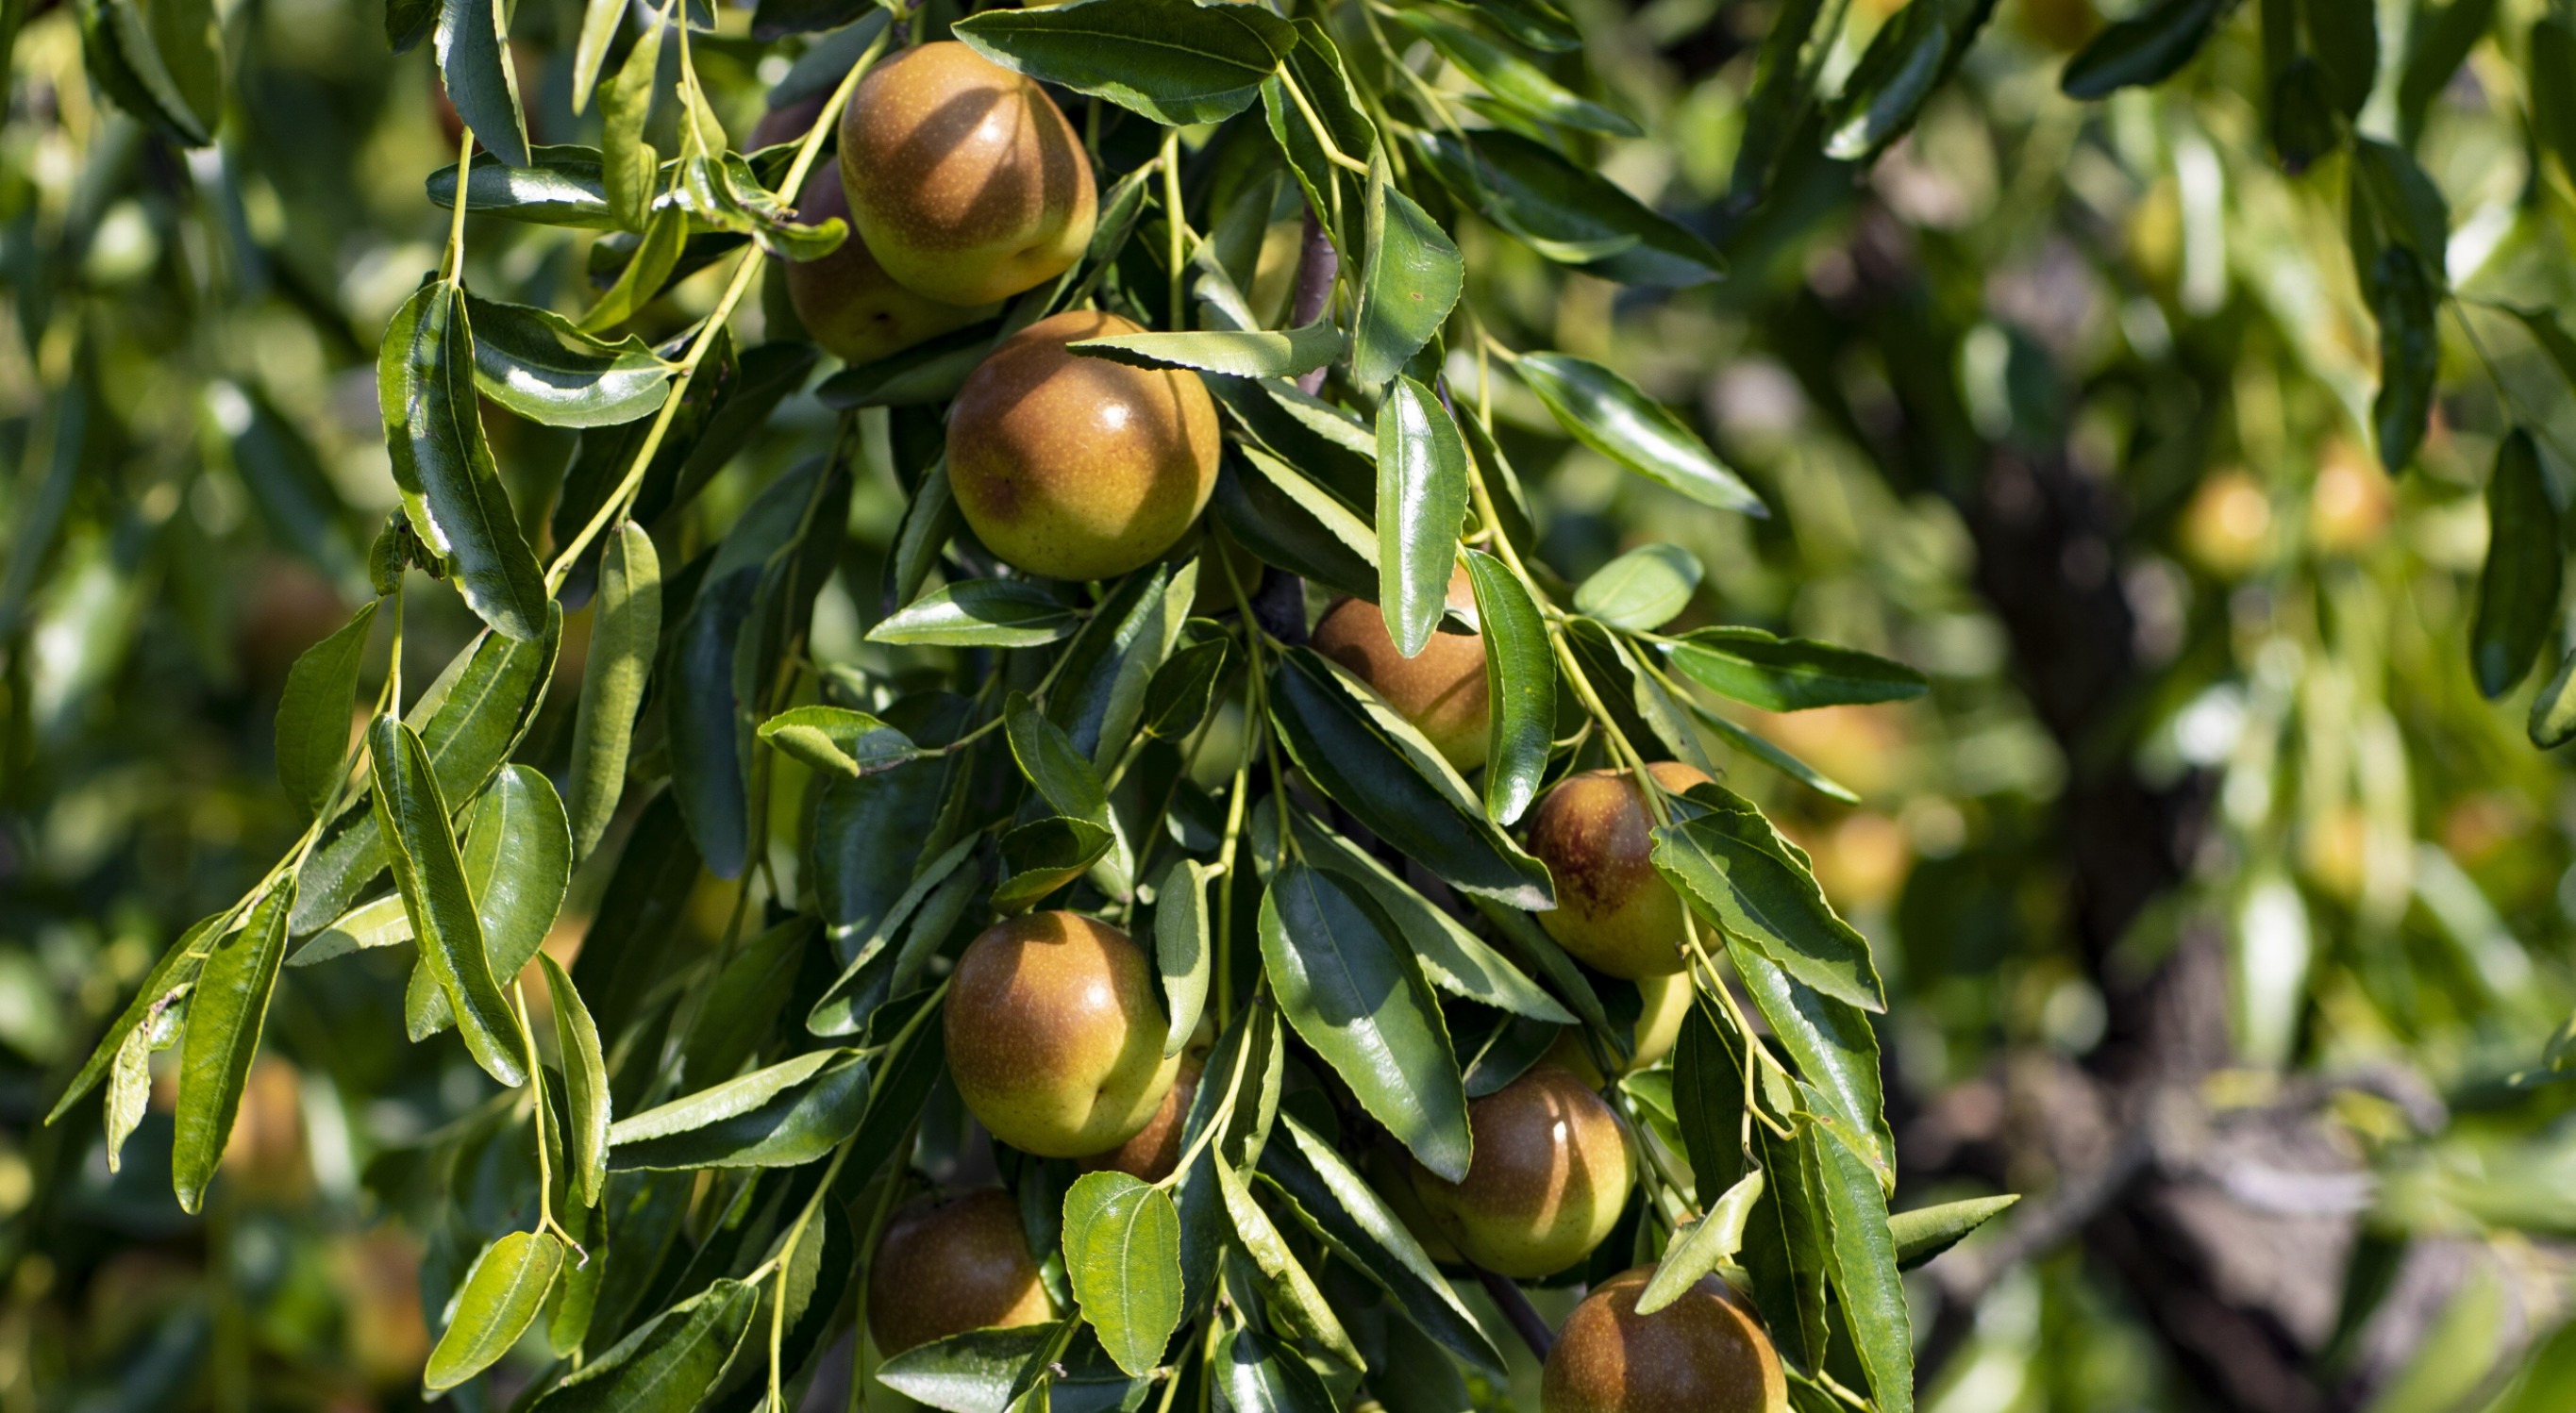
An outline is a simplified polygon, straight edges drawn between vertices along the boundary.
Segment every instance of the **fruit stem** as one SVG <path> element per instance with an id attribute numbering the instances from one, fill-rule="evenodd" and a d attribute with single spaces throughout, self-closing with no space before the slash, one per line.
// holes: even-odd
<path id="1" fill-rule="evenodd" d="M 1483 1267 L 1469 1263 L 1480 1283 L 1500 1308 L 1518 1336 L 1542 1364 L 1546 1362 L 1554 1342 L 1554 1334 L 1516 1283 Z"/>

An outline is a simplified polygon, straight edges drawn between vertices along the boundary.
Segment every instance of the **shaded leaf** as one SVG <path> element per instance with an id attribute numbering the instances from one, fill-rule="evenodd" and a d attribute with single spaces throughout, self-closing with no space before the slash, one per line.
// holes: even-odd
<path id="1" fill-rule="evenodd" d="M 661 588 L 658 556 L 650 535 L 629 520 L 611 528 L 600 564 L 596 604 L 576 717 L 572 750 L 570 815 L 575 859 L 586 858 L 604 836 L 623 794 L 634 727 L 661 636 Z"/>
<path id="2" fill-rule="evenodd" d="M 1659 542 L 1638 546 L 1614 559 L 1583 581 L 1574 592 L 1576 610 L 1613 627 L 1642 631 L 1658 629 L 1685 609 L 1704 572 L 1695 556 L 1676 545 Z"/>
<path id="3" fill-rule="evenodd" d="M 1296 30 L 1260 6 L 1202 6 L 1187 0 L 1088 0 L 1084 3 L 1029 10 L 989 10 L 956 23 L 953 34 L 996 63 L 1074 92 L 1104 98 L 1167 126 L 1218 121 L 1243 111 L 1296 43 Z"/>
<path id="4" fill-rule="evenodd" d="M 1628 117 L 1567 91 L 1531 62 L 1471 27 L 1450 20 L 1439 11 L 1425 8 L 1390 10 L 1389 16 L 1431 43 L 1433 47 L 1501 102 L 1539 121 L 1624 136 L 1638 136 L 1641 130 Z"/>
<path id="5" fill-rule="evenodd" d="M 531 1413 L 687 1413 L 701 1400 L 741 1344 L 761 1303 L 758 1288 L 735 1279 L 720 1280 L 646 1322 L 538 1398 Z"/>
<path id="6" fill-rule="evenodd" d="M 1878 29 L 1846 81 L 1837 101 L 1838 112 L 1824 142 L 1825 155 L 1843 161 L 1870 161 L 1910 130 L 1945 73 L 1961 41 L 1945 0 L 1913 0 Z"/>
<path id="7" fill-rule="evenodd" d="M 2489 539 L 2470 636 L 2471 663 L 2480 692 L 2492 701 L 2521 681 L 2546 642 L 2558 614 L 2563 555 L 2557 509 L 2550 499 L 2536 443 L 2528 429 L 2516 426 L 2500 444 L 2486 493 Z"/>
<path id="8" fill-rule="evenodd" d="M 1311 1342 L 1355 1373 L 1366 1368 L 1329 1301 L 1287 1245 L 1281 1233 L 1231 1164 L 1220 1162 L 1215 1170 L 1219 1191 L 1243 1251 L 1259 1274 L 1258 1282 L 1274 1323 Z"/>
<path id="9" fill-rule="evenodd" d="M 298 656 L 289 673 L 279 705 L 276 722 L 277 773 L 290 801 L 299 807 L 302 818 L 310 820 L 327 805 L 335 787 L 345 779 L 358 675 L 379 600 L 372 600 L 360 608 L 350 622 Z"/>
<path id="10" fill-rule="evenodd" d="M 604 1190 L 612 1108 L 599 1032 L 570 977 L 552 957 L 540 951 L 538 959 L 548 984 L 559 1052 L 562 1058 L 569 1115 L 565 1133 L 567 1153 L 567 1183 L 577 1207 L 596 1207 Z"/>
<path id="11" fill-rule="evenodd" d="M 1424 131 L 1414 137 L 1430 166 L 1451 191 L 1549 258 L 1622 283 L 1688 286 L 1719 278 L 1725 260 L 1704 239 L 1650 209 L 1599 173 L 1580 168 L 1540 143 L 1504 130 L 1472 133 L 1473 143 L 1452 134 Z"/>
<path id="12" fill-rule="evenodd" d="M 2390 245 L 2381 251 L 2374 266 L 2373 312 L 2378 322 L 2381 381 L 2371 409 L 2382 465 L 2393 475 L 2410 466 L 2429 426 L 2438 369 L 2437 296 L 2421 259 L 2402 245 Z"/>
<path id="13" fill-rule="evenodd" d="M 2142 11 L 2107 26 L 2068 62 L 2060 77 L 2060 88 L 2067 96 L 2080 100 L 2101 99 L 2124 87 L 2154 85 L 2175 74 L 2196 55 L 2229 8 L 2229 0 L 2157 0 Z"/>
<path id="14" fill-rule="evenodd" d="M 1291 817 L 1298 844 L 1312 862 L 1359 888 L 1393 926 L 1434 986 L 1453 994 L 1503 1011 L 1561 1025 L 1572 1024 L 1576 1019 L 1505 957 L 1411 887 L 1377 859 L 1299 811 Z M 1270 825 L 1261 817 L 1256 827 Z"/>
<path id="15" fill-rule="evenodd" d="M 1005 877 L 993 892 L 992 906 L 1001 913 L 1021 912 L 1081 876 L 1110 851 L 1116 839 L 1108 829 L 1083 820 L 1059 816 L 1020 826 L 1004 834 L 1000 842 Z"/>
<path id="16" fill-rule="evenodd" d="M 1552 749 L 1556 700 L 1554 660 L 1536 604 L 1501 562 L 1479 550 L 1467 549 L 1463 555 L 1477 604 L 1490 711 L 1487 760 L 1483 783 L 1487 814 L 1500 825 L 1514 824 L 1534 799 Z"/>
<path id="17" fill-rule="evenodd" d="M 460 119 L 489 151 L 512 167 L 529 165 L 530 154 L 515 72 L 507 49 L 507 15 L 498 0 L 441 0 L 433 41 L 446 92 Z"/>
<path id="18" fill-rule="evenodd" d="M 1162 1052 L 1168 1058 L 1184 1049 L 1204 1010 L 1210 978 L 1212 957 L 1206 884 L 1214 874 L 1210 866 L 1185 858 L 1176 860 L 1164 876 L 1155 896 L 1154 928 L 1157 963 L 1169 1021 Z"/>

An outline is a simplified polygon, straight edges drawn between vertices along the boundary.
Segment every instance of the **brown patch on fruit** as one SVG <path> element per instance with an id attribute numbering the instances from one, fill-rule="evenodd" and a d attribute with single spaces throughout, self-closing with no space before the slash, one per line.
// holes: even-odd
<path id="1" fill-rule="evenodd" d="M 974 1329 L 1038 1323 L 1053 1314 L 1011 1195 L 999 1188 L 986 1188 L 941 1205 L 920 1201 L 897 1213 L 888 1225 L 871 1268 L 867 1311 L 870 1333 L 887 1358 L 922 1344 Z"/>
<path id="2" fill-rule="evenodd" d="M 1649 1316 L 1638 1316 L 1635 1307 L 1655 1268 L 1638 1266 L 1602 1284 L 1569 1315 L 1543 1368 L 1541 1406 L 1545 1413 L 1784 1413 L 1789 1406 L 1785 1377 L 1774 1346 L 1744 1302 L 1716 1276 L 1703 1277 L 1671 1305 Z"/>
<path id="3" fill-rule="evenodd" d="M 1385 624 L 1380 605 L 1348 596 L 1335 602 L 1316 624 L 1310 645 L 1369 684 L 1463 773 L 1484 765 L 1489 743 L 1489 701 L 1482 638 L 1474 633 L 1435 632 L 1419 655 L 1408 659 L 1399 652 Z M 1472 583 L 1462 566 L 1454 571 L 1446 595 L 1446 605 L 1476 619 Z"/>
<path id="4" fill-rule="evenodd" d="M 1625 1205 L 1634 1176 L 1619 1119 L 1602 1098 L 1568 1070 L 1542 1063 L 1498 1092 L 1469 1103 L 1473 1158 L 1464 1182 L 1450 1183 L 1415 1164 L 1414 1189 L 1437 1227 L 1468 1260 L 1509 1277 L 1530 1278 L 1554 1273 L 1583 1258 L 1603 1239 Z"/>
<path id="5" fill-rule="evenodd" d="M 1651 865 L 1653 823 L 1637 783 L 1626 771 L 1603 769 L 1572 776 L 1552 787 L 1531 812 L 1527 838 L 1530 852 L 1546 864 L 1556 885 L 1558 907 L 1537 916 L 1552 936 L 1581 960 L 1609 974 L 1634 979 L 1680 971 L 1683 918 L 1680 901 Z M 1675 761 L 1650 764 L 1649 773 L 1668 793 L 1680 793 L 1711 778 L 1695 768 Z"/>

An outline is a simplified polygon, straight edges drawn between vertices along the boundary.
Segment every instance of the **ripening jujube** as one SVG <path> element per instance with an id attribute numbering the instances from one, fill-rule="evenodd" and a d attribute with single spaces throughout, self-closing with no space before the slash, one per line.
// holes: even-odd
<path id="1" fill-rule="evenodd" d="M 1634 1176 L 1625 1133 L 1614 1111 L 1577 1077 L 1562 1068 L 1541 1063 L 1510 1084 L 1468 1104 L 1474 1155 L 1464 1181 L 1453 1184 L 1413 1164 L 1413 1188 L 1435 1229 L 1467 1260 L 1508 1277 L 1529 1278 L 1552 1274 L 1587 1256 L 1614 1226 L 1627 1202 Z"/>
<path id="2" fill-rule="evenodd" d="M 1577 958 L 1607 974 L 1635 980 L 1683 971 L 1683 903 L 1651 863 L 1653 822 L 1637 780 L 1626 770 L 1602 769 L 1571 776 L 1551 788 L 1530 812 L 1527 839 L 1530 852 L 1547 866 L 1557 888 L 1557 908 L 1536 915 L 1549 934 Z M 1680 762 L 1656 762 L 1647 771 L 1666 792 L 1678 794 L 1711 779 L 1706 773 Z"/>
<path id="3" fill-rule="evenodd" d="M 881 1354 L 889 1357 L 919 1345 L 973 1329 L 1039 1323 L 1053 1315 L 1013 1197 L 1001 1188 L 983 1188 L 942 1204 L 926 1198 L 896 1212 L 888 1222 L 869 1272 L 868 1325 Z"/>
<path id="4" fill-rule="evenodd" d="M 1119 929 L 1067 911 L 1027 914 L 995 924 L 969 944 L 953 972 L 944 1017 L 946 1055 L 959 1096 L 996 1139 L 1041 1157 L 1087 1158 L 1117 1148 L 1151 1123 L 1173 1085 L 1183 1058 L 1161 1053 L 1168 1026 L 1144 952 Z"/>
<path id="5" fill-rule="evenodd" d="M 1716 1276 L 1703 1276 L 1670 1305 L 1646 1316 L 1635 1310 L 1656 1269 L 1637 1266 L 1601 1284 L 1567 1317 L 1542 1369 L 1541 1413 L 1787 1413 L 1787 1383 L 1776 1349 L 1741 1297 Z"/>
<path id="6" fill-rule="evenodd" d="M 1487 757 L 1490 714 L 1483 642 L 1479 634 L 1435 631 L 1419 655 L 1404 658 L 1387 629 L 1380 606 L 1363 599 L 1345 598 L 1334 603 L 1317 622 L 1310 640 L 1314 649 L 1368 683 L 1395 711 L 1416 727 L 1457 770 L 1470 773 L 1484 765 Z M 1454 570 L 1444 604 L 1474 622 L 1477 611 L 1471 582 L 1464 567 Z"/>

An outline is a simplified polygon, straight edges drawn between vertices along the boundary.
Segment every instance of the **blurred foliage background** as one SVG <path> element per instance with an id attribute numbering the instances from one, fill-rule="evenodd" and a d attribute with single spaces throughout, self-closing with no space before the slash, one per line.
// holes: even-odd
<path id="1" fill-rule="evenodd" d="M 1552 265 L 1488 224 L 1454 223 L 1498 337 L 1605 360 L 1696 420 L 1776 507 L 1767 522 L 1709 513 L 1571 444 L 1515 384 L 1499 396 L 1506 450 L 1532 480 L 1550 560 L 1576 578 L 1634 542 L 1674 539 L 1710 568 L 1686 622 L 1751 622 L 1895 656 L 1935 679 L 1922 702 L 1746 720 L 1849 789 L 1848 803 L 1740 768 L 1880 955 L 1905 1206 L 1995 1190 L 2034 1193 L 2018 1213 L 1913 1278 L 1926 1405 L 1945 1413 L 2194 1409 L 2542 1410 L 2575 1406 L 2576 1122 L 2544 1056 L 2576 997 L 2576 781 L 2524 739 L 2523 707 L 2558 651 L 2501 703 L 2479 694 L 2466 649 L 2489 526 L 2482 490 L 2507 427 L 2532 427 L 2555 502 L 2576 474 L 2576 406 L 2562 368 L 2509 308 L 2576 309 L 2570 174 L 2535 135 L 2530 0 L 2382 0 L 2365 130 L 2409 145 L 2449 206 L 2440 398 L 2415 468 L 2392 480 L 2371 448 L 2380 347 L 2347 241 L 2348 156 L 2285 171 L 2268 125 L 2259 16 L 2236 14 L 2173 81 L 2082 104 L 2060 93 L 2063 63 L 2104 25 L 2088 0 L 2005 0 L 1911 136 L 1871 167 L 1793 156 L 1760 207 L 1738 199 L 1744 93 L 1776 7 L 1761 0 L 1576 0 L 1590 79 L 1650 132 L 1603 146 L 1603 171 L 1724 246 L 1732 277 L 1689 292 L 1628 291 Z M 478 1104 L 488 1088 L 457 1045 L 408 1046 L 384 1021 L 408 966 L 381 953 L 287 975 L 214 1202 L 190 1219 L 170 1199 L 167 1113 L 155 1110 L 111 1174 L 94 1105 L 38 1127 L 65 1078 L 180 925 L 229 901 L 300 827 L 271 781 L 271 720 L 288 663 L 365 599 L 364 544 L 393 502 L 372 378 L 376 338 L 446 232 L 421 183 L 457 141 L 426 49 L 389 57 L 375 0 L 240 0 L 217 8 L 227 75 L 213 146 L 181 148 L 104 100 L 85 70 L 75 9 L 13 0 L 7 119 L 0 127 L 0 852 L 0 1410 L 405 1406 L 426 1353 L 416 1230 L 388 1217 L 369 1168 Z M 901 501 L 877 419 L 844 562 L 816 615 L 817 659 L 896 666 L 862 641 Z M 582 244 L 538 227 L 475 224 L 471 282 L 571 312 L 585 277 Z M 510 23 L 535 140 L 592 141 L 566 100 L 577 6 L 533 0 Z M 797 393 L 690 512 L 702 544 L 776 471 L 829 439 L 830 414 Z M 731 6 L 695 55 L 739 144 L 790 67 Z M 485 407 L 501 466 L 536 542 L 573 438 Z M 424 595 L 405 646 L 424 681 L 474 626 L 452 599 Z M 1855 0 L 1822 77 L 1836 83 L 1895 6 Z M 649 339 L 713 304 L 700 279 L 638 321 Z M 732 895 L 707 879 L 693 904 L 702 943 L 720 932 Z M 2416 61 L 2447 24 L 2475 37 L 2455 71 Z M 603 880 L 583 875 L 559 931 L 577 938 Z M 533 742 L 568 736 L 572 693 L 557 691 Z"/>

